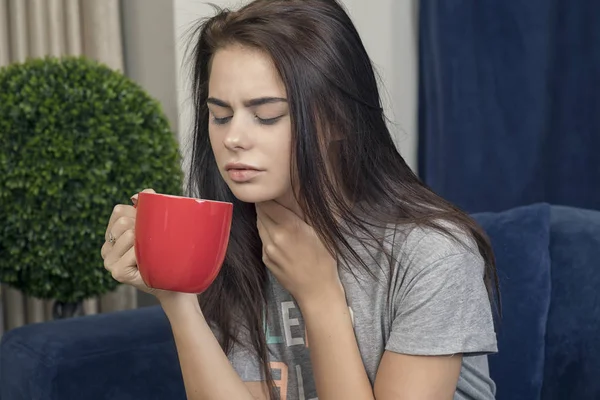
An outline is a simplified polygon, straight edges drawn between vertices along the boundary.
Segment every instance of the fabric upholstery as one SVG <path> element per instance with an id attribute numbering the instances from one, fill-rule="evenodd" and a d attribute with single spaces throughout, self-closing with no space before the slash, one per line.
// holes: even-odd
<path id="1" fill-rule="evenodd" d="M 474 216 L 490 237 L 495 254 L 500 287 L 503 315 L 497 329 L 499 354 L 489 356 L 490 372 L 496 384 L 498 400 L 521 400 L 539 399 L 543 382 L 546 325 L 551 294 L 550 263 L 550 206 L 542 203 L 515 208 L 504 212 L 475 214 Z"/>
<path id="2" fill-rule="evenodd" d="M 566 207 L 553 207 L 552 214 L 551 249 L 552 267 L 552 300 L 548 317 L 543 395 L 543 400 L 588 399 L 600 399 L 600 212 Z"/>
<path id="3" fill-rule="evenodd" d="M 10 331 L 3 336 L 0 351 L 0 400 L 49 400 L 82 399 L 90 400 L 101 399 L 121 400 L 130 399 L 186 399 L 182 378 L 169 324 L 160 307 L 149 307 L 136 310 L 103 314 L 98 315 L 24 326 Z"/>

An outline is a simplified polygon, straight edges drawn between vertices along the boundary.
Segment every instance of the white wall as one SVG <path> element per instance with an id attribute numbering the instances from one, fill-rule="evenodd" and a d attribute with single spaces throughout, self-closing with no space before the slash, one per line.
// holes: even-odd
<path id="1" fill-rule="evenodd" d="M 173 130 L 178 131 L 178 125 L 177 74 L 175 48 L 175 33 L 172 1 L 158 0 L 127 0 L 121 2 L 121 8 L 123 24 L 125 71 L 126 75 L 141 85 L 149 94 L 160 102 Z"/>
<path id="2" fill-rule="evenodd" d="M 184 170 L 187 178 L 188 168 L 190 157 L 193 121 L 192 106 L 190 92 L 191 87 L 189 62 L 189 52 L 191 52 L 191 44 L 193 29 L 196 27 L 198 20 L 214 14 L 214 8 L 208 4 L 209 2 L 200 0 L 172 0 L 174 5 L 174 17 L 175 39 L 176 43 L 175 50 L 177 71 L 177 100 L 179 108 L 179 122 L 178 120 L 180 145 L 184 156 Z M 219 0 L 211 0 L 210 3 L 214 4 L 221 7 L 225 7 L 241 3 L 233 1 Z"/>
<path id="3" fill-rule="evenodd" d="M 411 168 L 416 171 L 417 161 L 417 23 L 418 0 L 343 0 L 381 79 L 380 91 L 384 104 L 385 113 L 390 121 L 389 125 L 401 153 Z"/>
<path id="4" fill-rule="evenodd" d="M 387 116 L 391 121 L 390 126 L 400 150 L 409 165 L 416 171 L 417 159 L 417 0 L 343 0 L 357 28 L 382 80 L 382 95 Z M 189 89 L 188 71 L 184 62 L 184 51 L 188 41 L 187 33 L 196 20 L 213 14 L 213 9 L 200 0 L 174 0 L 174 19 L 176 42 L 176 55 L 179 114 L 178 124 L 183 148 L 187 152 L 191 130 L 191 105 L 189 101 Z M 239 5 L 240 1 L 226 0 L 211 0 L 215 4 L 222 7 Z"/>

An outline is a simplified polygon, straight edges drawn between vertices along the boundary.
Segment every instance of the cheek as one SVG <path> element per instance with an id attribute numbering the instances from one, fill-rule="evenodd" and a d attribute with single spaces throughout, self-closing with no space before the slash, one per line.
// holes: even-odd
<path id="1" fill-rule="evenodd" d="M 273 161 L 273 163 L 277 165 L 279 169 L 284 170 L 289 170 L 290 164 L 290 149 L 287 145 L 285 146 L 279 146 L 273 149 L 271 153 L 271 157 Z"/>
<path id="2" fill-rule="evenodd" d="M 282 176 L 288 176 L 289 174 L 291 163 L 291 139 L 289 131 L 283 130 L 272 137 L 269 144 L 270 152 L 270 156 L 273 165 L 276 165 Z"/>

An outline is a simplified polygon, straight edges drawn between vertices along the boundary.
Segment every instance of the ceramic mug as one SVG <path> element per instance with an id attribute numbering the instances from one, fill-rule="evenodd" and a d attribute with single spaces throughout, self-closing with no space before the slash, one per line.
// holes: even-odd
<path id="1" fill-rule="evenodd" d="M 207 289 L 217 276 L 223 263 L 228 245 L 232 218 L 233 205 L 230 203 L 153 193 L 142 192 L 138 194 L 136 206 L 137 212 L 135 227 L 135 252 L 140 273 L 146 285 L 151 288 L 180 292 L 198 294 Z"/>

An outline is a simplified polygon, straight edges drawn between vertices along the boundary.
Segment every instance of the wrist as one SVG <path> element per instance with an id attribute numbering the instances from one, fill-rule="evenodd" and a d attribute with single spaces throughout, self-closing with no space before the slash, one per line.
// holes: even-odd
<path id="1" fill-rule="evenodd" d="M 340 307 L 347 308 L 347 303 L 344 290 L 341 285 L 336 285 L 324 290 L 319 291 L 317 294 L 305 297 L 307 298 L 295 299 L 303 315 L 312 314 L 325 310 L 329 310 L 332 308 Z"/>
<path id="2" fill-rule="evenodd" d="M 188 316 L 192 313 L 196 312 L 201 314 L 201 310 L 199 304 L 197 296 L 194 294 L 169 292 L 157 297 L 161 306 L 167 317 L 171 320 L 180 316 Z"/>

